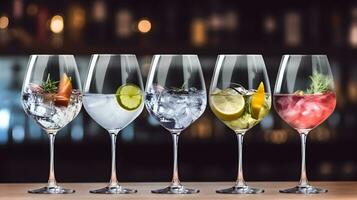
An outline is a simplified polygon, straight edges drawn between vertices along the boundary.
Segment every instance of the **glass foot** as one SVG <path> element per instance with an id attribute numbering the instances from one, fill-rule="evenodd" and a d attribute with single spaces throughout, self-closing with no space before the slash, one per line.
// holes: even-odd
<path id="1" fill-rule="evenodd" d="M 217 190 L 216 191 L 217 193 L 228 194 L 255 194 L 262 193 L 265 191 L 262 189 L 256 188 L 252 188 L 248 186 L 243 186 L 237 187 L 239 186 L 235 186 L 233 187 L 225 189 Z"/>
<path id="2" fill-rule="evenodd" d="M 181 185 L 177 185 L 179 186 L 171 186 L 161 189 L 154 190 L 150 191 L 153 193 L 160 194 L 192 194 L 199 193 L 199 190 L 195 189 L 193 189 L 187 188 Z"/>
<path id="3" fill-rule="evenodd" d="M 48 186 L 38 189 L 29 190 L 28 192 L 30 193 L 37 194 L 70 194 L 75 192 L 75 190 L 70 189 L 66 189 L 59 186 L 55 186 L 51 187 Z"/>
<path id="4" fill-rule="evenodd" d="M 108 186 L 104 188 L 94 190 L 90 190 L 90 193 L 101 194 L 128 194 L 137 193 L 137 191 L 136 189 L 132 189 L 122 188 L 124 187 L 117 185 L 119 186 Z"/>
<path id="5" fill-rule="evenodd" d="M 329 190 L 314 187 L 309 185 L 305 186 L 297 186 L 292 188 L 281 190 L 278 191 L 281 193 L 286 193 L 303 194 L 314 194 L 325 193 Z"/>

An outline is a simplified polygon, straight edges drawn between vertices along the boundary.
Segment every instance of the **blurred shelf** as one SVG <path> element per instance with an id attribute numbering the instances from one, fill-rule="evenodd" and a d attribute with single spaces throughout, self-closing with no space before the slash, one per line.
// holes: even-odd
<path id="1" fill-rule="evenodd" d="M 87 55 L 95 53 L 133 53 L 139 56 L 147 55 L 160 54 L 198 54 L 204 56 L 215 56 L 219 54 L 261 54 L 272 57 L 281 58 L 282 55 L 287 54 L 326 54 L 331 57 L 344 59 L 352 59 L 354 60 L 357 53 L 357 49 L 344 46 L 339 47 L 335 46 L 324 46 L 304 45 L 297 47 L 291 47 L 274 44 L 261 44 L 232 42 L 227 44 L 221 44 L 218 46 L 206 46 L 198 48 L 189 45 L 177 44 L 171 44 L 163 45 L 152 43 L 143 45 L 139 44 L 125 45 L 113 42 L 111 45 L 80 44 L 72 45 L 74 44 L 65 45 L 60 48 L 56 48 L 46 45 L 34 45 L 30 47 L 4 47 L 0 48 L 0 55 L 17 55 L 40 54 L 64 54 Z"/>
<path id="2" fill-rule="evenodd" d="M 90 194 L 88 190 L 104 187 L 106 183 L 74 183 L 60 184 L 65 187 L 75 189 L 77 193 L 62 195 L 42 195 L 28 194 L 27 190 L 44 186 L 44 184 L 0 184 L 1 199 L 31 200 L 52 199 L 75 199 L 79 200 L 84 199 L 126 199 L 143 199 L 147 200 L 156 199 L 198 199 L 213 200 L 238 199 L 241 197 L 248 199 L 265 199 L 277 199 L 300 200 L 308 197 L 309 200 L 324 199 L 324 200 L 329 199 L 341 200 L 348 199 L 356 199 L 357 195 L 357 182 L 316 182 L 311 184 L 328 189 L 328 193 L 312 195 L 290 194 L 282 194 L 277 191 L 280 189 L 295 186 L 296 182 L 258 182 L 248 183 L 252 186 L 266 189 L 264 194 L 252 195 L 225 195 L 215 193 L 215 190 L 232 186 L 233 182 L 200 182 L 184 183 L 186 186 L 199 189 L 201 193 L 189 195 L 163 195 L 150 193 L 150 189 L 155 189 L 167 186 L 168 183 L 142 183 L 122 183 L 123 186 L 137 189 L 139 193 L 133 194 L 112 195 Z"/>

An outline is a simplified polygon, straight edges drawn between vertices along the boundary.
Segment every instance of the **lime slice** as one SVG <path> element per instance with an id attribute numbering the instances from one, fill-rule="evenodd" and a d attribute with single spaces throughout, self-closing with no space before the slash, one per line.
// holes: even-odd
<path id="1" fill-rule="evenodd" d="M 258 120 L 260 116 L 260 112 L 262 107 L 264 106 L 265 100 L 265 93 L 264 84 L 265 83 L 261 82 L 260 83 L 257 90 L 255 91 L 257 92 L 252 95 L 251 105 L 252 111 L 251 115 L 252 117 L 253 118 Z"/>
<path id="2" fill-rule="evenodd" d="M 117 89 L 116 94 L 116 99 L 119 105 L 126 110 L 134 110 L 138 108 L 141 105 L 143 97 L 141 90 L 139 87 L 133 84 L 124 84 Z"/>
<path id="3" fill-rule="evenodd" d="M 210 102 L 212 110 L 218 118 L 225 121 L 229 121 L 234 120 L 238 118 L 243 114 L 244 110 L 245 102 L 244 97 L 233 89 L 232 88 L 228 88 L 215 94 L 212 94 L 210 98 Z"/>

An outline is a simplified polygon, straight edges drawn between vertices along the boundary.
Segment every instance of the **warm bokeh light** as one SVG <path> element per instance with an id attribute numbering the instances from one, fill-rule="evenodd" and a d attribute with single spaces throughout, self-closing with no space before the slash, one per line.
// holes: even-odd
<path id="1" fill-rule="evenodd" d="M 319 142 L 328 142 L 332 137 L 332 135 L 331 130 L 326 127 L 326 126 L 323 125 L 318 127 L 313 130 L 312 129 L 313 133 L 314 134 L 310 134 L 312 135 L 310 136 L 311 140 Z"/>
<path id="2" fill-rule="evenodd" d="M 193 124 L 190 129 L 191 131 L 189 132 L 191 132 L 190 136 L 193 138 L 207 139 L 211 138 L 213 134 L 212 129 L 213 131 L 212 122 L 209 117 L 203 117 L 196 122 L 198 123 Z"/>
<path id="3" fill-rule="evenodd" d="M 93 19 L 97 22 L 101 22 L 105 21 L 105 20 L 107 16 L 107 7 L 105 1 L 101 0 L 98 0 L 93 3 L 92 14 Z"/>
<path id="4" fill-rule="evenodd" d="M 284 22 L 285 42 L 288 46 L 293 47 L 299 46 L 301 43 L 302 38 L 301 33 L 301 17 L 300 13 L 293 11 L 286 13 L 284 17 Z"/>
<path id="5" fill-rule="evenodd" d="M 146 19 L 143 19 L 139 21 L 138 26 L 138 30 L 142 33 L 148 33 L 151 29 L 152 26 L 150 21 Z"/>
<path id="6" fill-rule="evenodd" d="M 194 20 L 191 25 L 191 41 L 193 45 L 198 46 L 203 46 L 206 42 L 207 38 L 206 33 L 206 27 L 205 23 L 203 19 L 198 18 Z"/>
<path id="7" fill-rule="evenodd" d="M 9 18 L 7 16 L 4 16 L 0 17 L 0 29 L 6 29 L 8 27 L 9 23 Z"/>
<path id="8" fill-rule="evenodd" d="M 79 5 L 74 5 L 69 9 L 68 22 L 70 24 L 68 24 L 71 30 L 78 30 L 83 28 L 86 22 L 86 13 L 84 9 L 84 8 Z"/>
<path id="9" fill-rule="evenodd" d="M 357 102 L 357 81 L 355 80 L 350 80 L 348 83 L 347 87 L 347 91 L 348 99 L 352 102 Z"/>
<path id="10" fill-rule="evenodd" d="M 352 20 L 351 24 L 350 25 L 348 36 L 348 41 L 351 47 L 356 48 L 357 46 L 357 25 L 356 20 Z M 351 9 L 351 15 L 352 19 L 356 19 L 357 17 L 357 8 L 355 7 Z"/>
<path id="11" fill-rule="evenodd" d="M 274 144 L 282 144 L 287 142 L 288 138 L 288 133 L 283 129 L 276 129 L 271 131 L 265 132 L 264 136 L 265 140 Z"/>
<path id="12" fill-rule="evenodd" d="M 265 32 L 270 34 L 274 32 L 275 32 L 276 28 L 277 28 L 277 24 L 276 20 L 273 16 L 269 15 L 267 16 L 266 16 L 263 22 L 263 27 Z"/>
<path id="13" fill-rule="evenodd" d="M 330 175 L 333 171 L 333 167 L 331 163 L 327 162 L 323 162 L 320 166 L 319 168 L 321 174 L 324 175 Z"/>
<path id="14" fill-rule="evenodd" d="M 13 19 L 18 20 L 22 18 L 23 16 L 23 12 L 24 4 L 23 0 L 14 0 L 13 2 L 13 6 L 12 15 Z"/>
<path id="15" fill-rule="evenodd" d="M 117 36 L 121 38 L 127 38 L 131 36 L 133 29 L 132 21 L 133 19 L 132 13 L 128 9 L 124 9 L 122 10 L 118 10 L 118 11 L 115 16 L 115 31 Z"/>
<path id="16" fill-rule="evenodd" d="M 50 28 L 53 33 L 61 33 L 63 30 L 64 26 L 63 17 L 59 15 L 56 15 L 52 17 L 50 24 Z"/>

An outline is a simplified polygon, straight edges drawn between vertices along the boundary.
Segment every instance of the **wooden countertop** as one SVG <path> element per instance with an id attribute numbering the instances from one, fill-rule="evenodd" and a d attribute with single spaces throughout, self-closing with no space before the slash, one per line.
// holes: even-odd
<path id="1" fill-rule="evenodd" d="M 162 199 L 203 199 L 207 200 L 246 199 L 260 199 L 265 200 L 270 199 L 279 200 L 285 199 L 290 200 L 297 199 L 301 200 L 305 199 L 314 200 L 316 199 L 357 200 L 357 182 L 312 182 L 313 185 L 319 186 L 328 189 L 328 193 L 322 194 L 301 195 L 295 194 L 282 194 L 277 191 L 280 189 L 295 186 L 296 182 L 250 182 L 249 185 L 266 189 L 264 194 L 239 195 L 223 194 L 216 194 L 214 190 L 225 188 L 232 186 L 233 182 L 206 182 L 184 183 L 184 185 L 195 188 L 200 189 L 200 193 L 187 195 L 163 195 L 150 193 L 150 189 L 157 189 L 168 185 L 168 183 L 142 183 L 122 183 L 123 186 L 137 189 L 139 193 L 133 194 L 105 195 L 103 194 L 90 194 L 89 189 L 96 189 L 105 186 L 105 183 L 62 183 L 61 186 L 67 187 L 76 190 L 76 193 L 72 194 L 53 195 L 37 194 L 30 194 L 26 192 L 29 189 L 39 188 L 45 184 L 28 184 L 0 184 L 0 199 L 13 200 L 36 200 L 47 199 L 45 200 L 59 199 L 63 200 L 68 199 L 80 200 L 84 199 L 88 200 L 97 199 L 129 199 L 133 200 L 137 199 L 141 200 Z"/>

